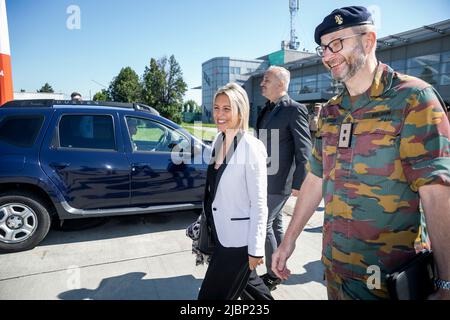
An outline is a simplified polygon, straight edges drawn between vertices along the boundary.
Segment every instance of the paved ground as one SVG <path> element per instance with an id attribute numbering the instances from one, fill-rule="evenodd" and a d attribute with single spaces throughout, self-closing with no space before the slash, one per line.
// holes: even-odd
<path id="1" fill-rule="evenodd" d="M 0 255 L 0 299 L 178 299 L 195 300 L 207 267 L 194 265 L 194 257 L 191 253 L 191 242 L 185 235 L 185 227 L 195 219 L 196 215 L 192 212 L 110 218 L 106 223 L 90 229 L 68 232 L 52 230 L 40 246 L 31 251 Z M 320 262 L 322 211 L 317 211 L 297 242 L 297 249 L 288 264 L 294 275 L 273 292 L 275 299 L 326 299 L 326 290 L 322 280 L 322 266 Z M 288 224 L 295 201 L 292 197 L 285 207 L 285 223 Z M 263 274 L 266 268 L 259 266 L 258 273 Z"/>

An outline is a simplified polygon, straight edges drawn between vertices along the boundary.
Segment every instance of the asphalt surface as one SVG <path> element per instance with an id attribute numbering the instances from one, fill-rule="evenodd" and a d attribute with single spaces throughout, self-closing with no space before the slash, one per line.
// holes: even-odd
<path id="1" fill-rule="evenodd" d="M 176 212 L 170 213 L 109 218 L 101 223 L 88 224 L 79 230 L 65 231 L 52 229 L 42 243 L 34 249 L 24 252 L 0 255 L 0 300 L 31 299 L 46 299 L 78 300 L 82 299 L 103 300 L 195 300 L 206 270 L 206 266 L 195 266 L 195 258 L 191 251 L 191 240 L 185 236 L 185 228 L 196 219 L 196 212 Z M 278 300 L 307 300 L 326 299 L 326 290 L 323 280 L 323 269 L 320 259 L 323 211 L 320 207 L 297 241 L 297 248 L 288 263 L 293 275 L 274 290 L 272 295 Z M 284 221 L 287 227 L 296 200 L 291 197 L 284 209 Z M 261 266 L 257 269 L 259 274 L 265 273 L 265 267 Z"/>

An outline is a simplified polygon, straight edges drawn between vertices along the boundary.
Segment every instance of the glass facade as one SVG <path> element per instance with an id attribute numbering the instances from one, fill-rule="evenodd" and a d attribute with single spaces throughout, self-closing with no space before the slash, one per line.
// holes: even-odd
<path id="1" fill-rule="evenodd" d="M 442 86 L 446 85 L 450 85 L 450 51 L 448 51 L 441 54 L 441 62 L 440 85 Z"/>
<path id="2" fill-rule="evenodd" d="M 383 61 L 392 67 L 395 71 L 419 78 L 436 87 L 450 85 L 450 51 L 445 52 L 425 55 L 390 61 Z M 302 94 L 321 92 L 336 94 L 338 93 L 343 84 L 333 80 L 330 72 L 316 74 L 293 78 L 290 84 L 288 93 L 293 97 L 297 97 Z"/>
<path id="3" fill-rule="evenodd" d="M 210 59 L 202 65 L 202 109 L 203 113 L 202 118 L 202 122 L 212 122 L 212 108 L 214 95 L 217 90 L 224 85 L 230 82 L 235 82 L 242 85 L 248 80 L 252 72 L 267 68 L 266 63 L 261 60 L 243 60 L 224 57 Z"/>
<path id="4" fill-rule="evenodd" d="M 450 85 L 450 51 L 444 52 L 412 57 L 405 59 L 392 61 L 388 64 L 396 71 L 420 78 L 434 86 L 445 86 Z"/>
<path id="5" fill-rule="evenodd" d="M 415 57 L 410 58 L 406 60 L 407 69 L 406 74 L 420 78 L 429 83 L 433 85 L 437 85 L 439 76 L 440 54 L 430 54 L 432 55 L 427 55 Z"/>
<path id="6" fill-rule="evenodd" d="M 203 99 L 202 103 L 206 114 L 203 121 L 211 121 L 211 113 L 213 94 L 219 87 L 231 81 L 244 84 L 249 95 L 251 107 L 255 110 L 251 110 L 251 125 L 254 125 L 257 113 L 264 105 L 266 100 L 261 94 L 259 85 L 263 76 L 263 71 L 267 69 L 269 65 L 280 64 L 288 69 L 291 73 L 291 79 L 288 92 L 291 97 L 299 102 L 306 103 L 322 102 L 332 96 L 339 93 L 343 89 L 343 84 L 332 79 L 331 75 L 323 66 L 321 60 L 317 57 L 308 56 L 285 63 L 275 60 L 280 59 L 280 50 L 266 56 L 265 61 L 259 60 L 245 60 L 226 58 L 217 58 L 210 60 L 203 64 Z M 412 30 L 407 34 L 401 34 L 408 41 L 391 41 L 396 38 L 390 36 L 386 38 L 388 41 L 379 38 L 379 46 L 377 50 L 377 55 L 381 61 L 391 66 L 395 71 L 420 78 L 433 85 L 445 100 L 450 100 L 450 38 L 448 34 L 431 31 L 426 35 L 423 30 Z M 446 31 L 450 25 L 450 19 L 439 23 L 439 28 Z"/>
<path id="7" fill-rule="evenodd" d="M 335 81 L 333 81 L 330 72 L 325 72 L 327 73 L 322 73 L 292 78 L 290 84 L 288 92 L 290 96 L 295 97 L 304 94 L 320 92 L 333 93 L 337 93 L 337 89 L 340 85 Z"/>

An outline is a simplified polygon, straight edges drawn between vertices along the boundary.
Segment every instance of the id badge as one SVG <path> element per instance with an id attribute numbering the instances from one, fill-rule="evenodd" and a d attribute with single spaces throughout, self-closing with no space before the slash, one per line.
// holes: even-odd
<path id="1" fill-rule="evenodd" d="M 351 144 L 352 133 L 353 127 L 353 123 L 345 123 L 341 124 L 339 139 L 338 147 L 341 148 L 349 148 Z"/>

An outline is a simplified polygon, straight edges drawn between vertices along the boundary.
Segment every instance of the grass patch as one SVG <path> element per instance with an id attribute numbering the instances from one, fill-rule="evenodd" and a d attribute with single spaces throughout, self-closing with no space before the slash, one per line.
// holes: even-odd
<path id="1" fill-rule="evenodd" d="M 138 127 L 137 133 L 133 136 L 133 139 L 139 141 L 151 141 L 156 142 L 159 140 L 163 133 L 161 129 L 153 128 Z"/>
<path id="2" fill-rule="evenodd" d="M 216 124 L 212 123 L 201 123 L 202 128 L 203 127 L 212 128 L 216 128 Z M 184 122 L 180 125 L 185 128 L 188 127 L 193 127 L 198 124 L 196 123 L 186 123 Z"/>
<path id="3" fill-rule="evenodd" d="M 136 141 L 148 141 L 157 142 L 161 137 L 163 133 L 160 129 L 156 128 L 152 128 L 138 127 L 137 133 L 132 138 Z M 191 126 L 187 127 L 183 126 L 185 130 L 186 130 L 193 135 L 202 140 L 206 140 L 213 141 L 216 135 L 216 131 L 208 130 L 201 130 L 200 127 L 195 128 Z"/>
<path id="4" fill-rule="evenodd" d="M 195 129 L 192 127 L 185 127 L 183 128 L 196 137 L 202 140 L 206 140 L 213 141 L 216 135 L 216 132 L 201 130 L 200 129 L 200 128 Z"/>

